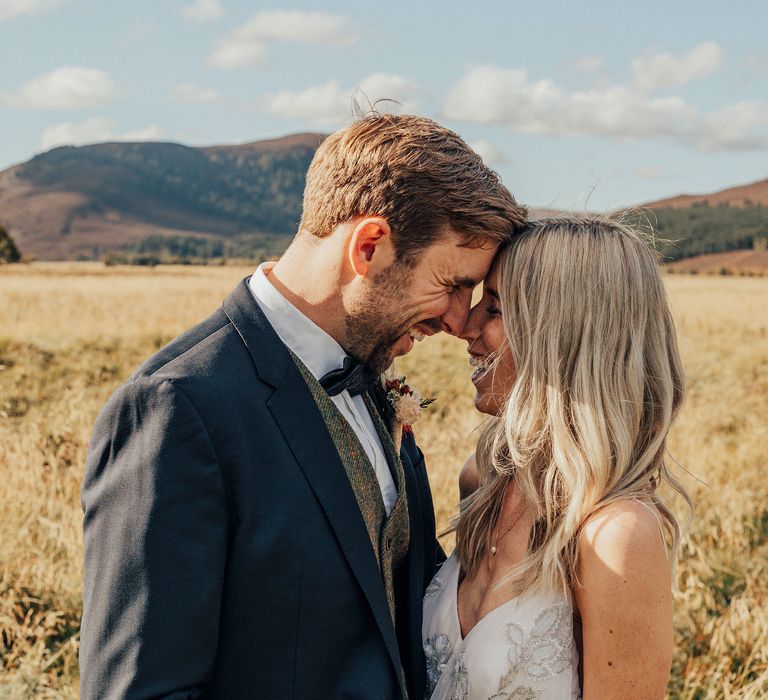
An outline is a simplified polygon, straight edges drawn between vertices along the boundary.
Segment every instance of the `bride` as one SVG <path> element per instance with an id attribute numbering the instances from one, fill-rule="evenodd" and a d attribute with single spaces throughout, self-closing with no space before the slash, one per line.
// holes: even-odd
<path id="1" fill-rule="evenodd" d="M 492 416 L 460 477 L 461 507 L 455 523 L 456 549 L 435 576 L 425 595 L 423 633 L 431 698 L 604 699 L 663 699 L 672 659 L 672 572 L 681 532 L 675 517 L 657 492 L 662 483 L 691 503 L 664 463 L 666 436 L 683 400 L 683 378 L 673 323 L 655 256 L 638 234 L 623 224 L 601 219 L 551 219 L 532 223 L 498 257 L 485 283 L 483 298 L 472 310 L 464 335 L 473 367 L 477 409 Z"/>

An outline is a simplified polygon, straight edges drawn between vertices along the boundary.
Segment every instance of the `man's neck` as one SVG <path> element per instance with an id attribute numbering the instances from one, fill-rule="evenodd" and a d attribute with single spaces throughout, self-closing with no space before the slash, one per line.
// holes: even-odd
<path id="1" fill-rule="evenodd" d="M 295 241 L 278 262 L 272 266 L 265 266 L 264 272 L 268 280 L 285 298 L 314 323 L 344 347 L 346 335 L 345 315 L 341 300 L 340 271 L 337 267 L 338 263 L 324 255 L 318 247 L 308 251 L 305 246 L 297 246 Z"/>

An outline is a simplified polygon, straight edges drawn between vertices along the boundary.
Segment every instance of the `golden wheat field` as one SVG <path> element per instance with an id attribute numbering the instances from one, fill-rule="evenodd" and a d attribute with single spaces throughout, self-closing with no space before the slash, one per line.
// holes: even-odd
<path id="1" fill-rule="evenodd" d="M 233 267 L 106 268 L 98 264 L 39 264 L 0 267 L 0 698 L 77 698 L 77 657 L 81 594 L 81 516 L 79 493 L 82 465 L 94 418 L 109 394 L 152 352 L 211 312 L 249 269 Z M 670 450 L 696 503 L 696 515 L 686 537 L 678 573 L 679 593 L 676 599 L 676 653 L 668 697 L 694 699 L 768 698 L 768 302 L 768 279 L 674 275 L 666 279 L 677 320 L 689 385 L 688 401 L 671 437 Z M 444 336 L 422 343 L 399 367 L 425 394 L 439 397 L 416 427 L 417 437 L 427 456 L 440 528 L 448 522 L 457 502 L 456 476 L 482 418 L 474 410 L 464 343 Z"/>

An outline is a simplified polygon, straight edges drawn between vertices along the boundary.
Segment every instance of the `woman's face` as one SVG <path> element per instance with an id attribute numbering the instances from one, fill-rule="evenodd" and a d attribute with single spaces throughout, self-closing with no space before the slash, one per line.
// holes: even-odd
<path id="1" fill-rule="evenodd" d="M 471 380 L 476 389 L 475 406 L 481 412 L 496 416 L 501 414 L 515 376 L 514 367 L 504 332 L 501 314 L 499 295 L 497 290 L 498 262 L 495 262 L 484 282 L 482 300 L 471 309 L 468 321 L 461 337 L 468 342 L 468 352 L 470 356 L 470 363 L 474 369 Z"/>

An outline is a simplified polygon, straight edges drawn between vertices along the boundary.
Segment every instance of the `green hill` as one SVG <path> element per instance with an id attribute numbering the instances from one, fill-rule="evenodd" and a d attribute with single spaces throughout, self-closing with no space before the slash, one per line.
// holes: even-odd
<path id="1" fill-rule="evenodd" d="M 90 197 L 92 210 L 113 209 L 138 217 L 150 215 L 158 226 L 173 226 L 186 223 L 197 215 L 211 218 L 221 223 L 222 232 L 230 231 L 232 227 L 284 234 L 294 232 L 300 216 L 305 173 L 315 149 L 309 142 L 278 149 L 199 149 L 171 143 L 110 143 L 79 147 L 61 147 L 35 157 L 21 167 L 18 176 L 42 188 L 48 187 L 73 189 Z M 314 146 L 318 145 L 322 137 L 316 137 Z"/>
<path id="2" fill-rule="evenodd" d="M 285 248 L 287 237 L 295 233 L 300 217 L 305 173 L 318 145 L 324 137 L 320 134 L 301 134 L 278 139 L 234 146 L 197 148 L 171 143 L 110 143 L 53 149 L 0 174 L 0 220 L 15 237 L 23 254 L 45 259 L 99 258 L 106 252 L 137 246 L 149 236 L 213 239 L 282 239 L 275 246 Z"/>
<path id="3" fill-rule="evenodd" d="M 756 247 L 758 241 L 768 238 L 768 207 L 761 205 L 734 207 L 722 205 L 713 207 L 705 203 L 696 203 L 687 208 L 663 208 L 648 210 L 632 215 L 640 224 L 649 223 L 655 230 L 660 240 L 658 247 L 666 260 L 677 260 L 703 254 Z"/>

